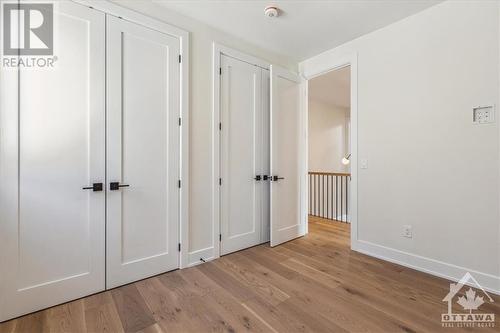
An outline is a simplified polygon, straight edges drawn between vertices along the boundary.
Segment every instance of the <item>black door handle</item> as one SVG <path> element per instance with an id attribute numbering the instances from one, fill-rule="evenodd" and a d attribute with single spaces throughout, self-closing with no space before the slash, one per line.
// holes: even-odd
<path id="1" fill-rule="evenodd" d="M 89 187 L 84 187 L 81 189 L 88 190 L 92 190 L 93 192 L 102 191 L 103 189 L 103 184 L 101 183 L 93 183 L 93 185 Z"/>
<path id="2" fill-rule="evenodd" d="M 275 175 L 275 176 L 272 177 L 272 181 L 277 181 L 282 179 L 286 179 L 283 177 L 279 177 Z"/>
<path id="3" fill-rule="evenodd" d="M 128 187 L 131 185 L 125 184 L 121 184 L 118 182 L 110 182 L 110 190 L 115 191 L 113 190 L 118 190 L 123 187 Z"/>
<path id="4" fill-rule="evenodd" d="M 270 179 L 268 175 L 263 175 L 263 180 L 266 181 Z"/>
<path id="5" fill-rule="evenodd" d="M 261 181 L 262 179 L 261 175 L 257 175 L 254 179 L 257 181 Z"/>

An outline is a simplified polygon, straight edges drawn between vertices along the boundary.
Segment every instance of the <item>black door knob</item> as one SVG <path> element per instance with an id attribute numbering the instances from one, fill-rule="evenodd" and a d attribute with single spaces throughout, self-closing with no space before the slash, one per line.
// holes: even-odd
<path id="1" fill-rule="evenodd" d="M 92 190 L 93 192 L 102 191 L 103 189 L 103 184 L 101 183 L 93 183 L 93 185 L 89 187 L 84 187 L 81 189 L 88 190 Z"/>
<path id="2" fill-rule="evenodd" d="M 131 185 L 125 184 L 121 184 L 118 182 L 110 182 L 110 190 L 115 191 L 113 190 L 118 190 L 123 187 L 128 187 Z"/>

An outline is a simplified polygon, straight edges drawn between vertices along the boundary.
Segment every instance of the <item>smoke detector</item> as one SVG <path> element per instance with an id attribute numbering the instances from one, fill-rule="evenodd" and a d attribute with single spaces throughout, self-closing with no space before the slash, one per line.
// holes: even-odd
<path id="1" fill-rule="evenodd" d="M 265 15 L 270 18 L 274 18 L 279 16 L 279 12 L 277 7 L 273 6 L 267 6 L 264 10 Z"/>

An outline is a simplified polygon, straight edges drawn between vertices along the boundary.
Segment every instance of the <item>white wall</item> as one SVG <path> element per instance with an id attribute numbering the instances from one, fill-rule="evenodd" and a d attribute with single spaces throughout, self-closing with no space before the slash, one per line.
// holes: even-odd
<path id="1" fill-rule="evenodd" d="M 471 111 L 474 106 L 498 104 L 499 94 L 499 4 L 495 1 L 448 1 L 303 62 L 300 66 L 304 74 L 312 73 L 347 55 L 358 53 L 358 159 L 368 159 L 368 169 L 358 169 L 358 250 L 456 279 L 466 270 L 471 271 L 486 287 L 500 291 L 499 182 L 499 124 L 473 125 Z M 413 225 L 413 239 L 401 237 L 404 224 Z"/>
<path id="2" fill-rule="evenodd" d="M 213 155 L 212 147 L 212 42 L 216 42 L 279 65 L 296 70 L 297 64 L 287 57 L 276 55 L 244 42 L 240 39 L 214 29 L 208 26 L 179 14 L 170 11 L 149 1 L 125 0 L 119 0 L 114 2 L 165 22 L 179 27 L 190 32 L 190 115 L 190 192 L 189 251 L 192 259 L 190 263 L 199 263 L 199 258 L 210 259 L 214 254 L 214 245 L 218 238 L 213 236 L 213 229 L 214 223 L 220 223 L 213 220 L 212 201 L 212 172 Z"/>
<path id="3" fill-rule="evenodd" d="M 309 155 L 308 160 L 308 165 L 309 171 L 326 172 L 349 172 L 349 167 L 342 164 L 342 158 L 349 153 L 348 140 L 348 126 L 349 108 L 332 105 L 324 103 L 318 100 L 309 98 L 308 111 L 308 151 Z"/>

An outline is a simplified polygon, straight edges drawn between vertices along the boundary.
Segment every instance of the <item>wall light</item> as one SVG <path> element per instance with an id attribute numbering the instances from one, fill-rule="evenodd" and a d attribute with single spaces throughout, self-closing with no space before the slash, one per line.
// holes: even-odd
<path id="1" fill-rule="evenodd" d="M 350 164 L 350 160 L 351 154 L 350 154 L 346 155 L 346 156 L 342 158 L 342 164 L 346 165 Z"/>

